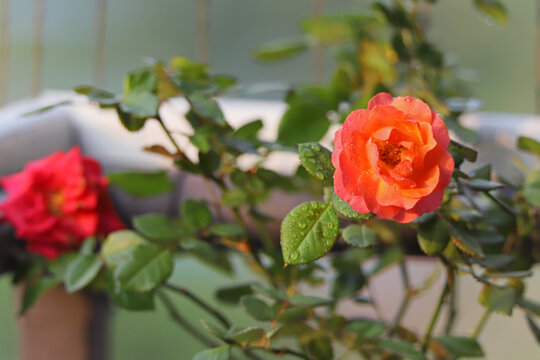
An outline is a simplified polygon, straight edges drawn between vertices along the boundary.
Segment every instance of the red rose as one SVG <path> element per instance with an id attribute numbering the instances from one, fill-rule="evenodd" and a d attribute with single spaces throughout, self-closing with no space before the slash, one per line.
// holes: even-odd
<path id="1" fill-rule="evenodd" d="M 360 214 L 372 212 L 382 218 L 390 218 L 403 223 L 412 221 L 422 214 L 433 211 L 441 204 L 445 187 L 449 184 L 454 167 L 454 162 L 447 150 L 450 140 L 444 121 L 422 101 L 411 97 L 393 97 L 386 93 L 379 93 L 370 100 L 368 108 L 353 111 L 347 118 L 343 126 L 336 132 L 334 140 L 335 150 L 332 155 L 332 161 L 336 169 L 334 176 L 336 194 Z"/>
<path id="2" fill-rule="evenodd" d="M 8 197 L 0 206 L 3 218 L 15 228 L 17 237 L 25 240 L 29 251 L 39 253 L 50 260 L 67 251 L 77 249 L 85 238 L 92 235 L 102 235 L 125 227 L 117 216 L 107 192 L 108 179 L 101 173 L 101 167 L 95 160 L 82 155 L 78 147 L 74 147 L 66 153 L 59 151 L 39 160 L 28 163 L 22 172 L 0 178 L 0 184 L 7 193 Z"/>

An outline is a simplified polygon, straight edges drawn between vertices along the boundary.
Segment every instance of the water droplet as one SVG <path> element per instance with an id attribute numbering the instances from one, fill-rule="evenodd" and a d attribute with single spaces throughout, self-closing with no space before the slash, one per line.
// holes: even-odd
<path id="1" fill-rule="evenodd" d="M 301 229 L 305 229 L 307 225 L 306 223 L 302 221 L 298 221 L 298 225 Z"/>
<path id="2" fill-rule="evenodd" d="M 316 172 L 315 174 L 318 179 L 323 179 L 324 177 L 323 173 L 321 172 Z"/>
<path id="3" fill-rule="evenodd" d="M 333 224 L 331 223 L 327 223 L 327 227 L 331 229 L 333 228 Z"/>
<path id="4" fill-rule="evenodd" d="M 295 260 L 299 258 L 299 253 L 298 251 L 294 251 L 290 253 L 290 259 L 294 261 Z"/>

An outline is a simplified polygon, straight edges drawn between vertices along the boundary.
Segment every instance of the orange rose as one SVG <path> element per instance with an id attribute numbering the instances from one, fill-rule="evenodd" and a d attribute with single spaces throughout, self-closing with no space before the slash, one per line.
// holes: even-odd
<path id="1" fill-rule="evenodd" d="M 393 97 L 386 93 L 379 93 L 370 100 L 368 108 L 353 111 L 346 119 L 343 126 L 336 132 L 334 140 L 335 150 L 332 155 L 332 161 L 336 169 L 334 176 L 335 193 L 359 213 L 374 213 L 380 217 L 392 219 L 403 223 L 410 222 L 422 214 L 433 211 L 441 204 L 445 187 L 449 184 L 454 167 L 454 162 L 447 150 L 450 141 L 447 129 L 441 118 L 422 101 L 412 97 Z"/>

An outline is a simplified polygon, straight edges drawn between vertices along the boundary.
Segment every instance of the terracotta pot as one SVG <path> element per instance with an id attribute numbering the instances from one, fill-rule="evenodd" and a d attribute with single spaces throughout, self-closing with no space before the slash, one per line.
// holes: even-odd
<path id="1" fill-rule="evenodd" d="M 106 347 L 108 331 L 108 320 L 110 312 L 110 306 L 109 301 L 105 294 L 82 292 L 68 294 L 62 286 L 58 286 L 44 294 L 25 315 L 18 320 L 20 349 L 20 360 L 107 360 Z M 17 305 L 22 297 L 23 287 L 17 288 Z"/>

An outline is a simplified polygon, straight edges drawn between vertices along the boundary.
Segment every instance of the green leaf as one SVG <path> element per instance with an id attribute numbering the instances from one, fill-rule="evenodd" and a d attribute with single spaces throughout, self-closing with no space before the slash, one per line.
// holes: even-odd
<path id="1" fill-rule="evenodd" d="M 319 297 L 315 296 L 301 295 L 290 295 L 289 298 L 290 302 L 295 305 L 312 307 L 333 305 L 334 299 Z"/>
<path id="2" fill-rule="evenodd" d="M 181 72 L 182 77 L 189 78 L 206 78 L 208 70 L 208 66 L 204 64 L 194 62 L 182 56 L 175 56 L 170 62 L 171 68 L 178 70 Z"/>
<path id="3" fill-rule="evenodd" d="M 200 320 L 200 322 L 204 329 L 211 334 L 218 338 L 222 340 L 227 340 L 228 336 L 227 333 L 222 327 L 211 322 L 208 322 L 204 320 Z"/>
<path id="4" fill-rule="evenodd" d="M 264 329 L 256 327 L 251 327 L 242 330 L 236 333 L 232 336 L 232 340 L 239 345 L 244 348 L 263 348 L 267 342 L 266 333 Z"/>
<path id="5" fill-rule="evenodd" d="M 450 239 L 448 231 L 449 231 L 447 223 L 439 217 L 434 217 L 434 218 L 420 225 L 418 231 L 417 237 L 420 248 L 428 255 L 437 255 L 443 252 L 447 245 Z"/>
<path id="6" fill-rule="evenodd" d="M 488 180 L 491 178 L 491 174 L 492 168 L 491 164 L 487 164 L 483 166 L 472 171 L 468 173 L 469 178 L 474 179 L 481 179 Z"/>
<path id="7" fill-rule="evenodd" d="M 111 185 L 118 186 L 131 195 L 139 197 L 149 197 L 171 192 L 173 190 L 174 186 L 170 180 L 166 172 L 162 171 L 156 172 L 121 172 L 109 173 L 108 176 Z"/>
<path id="8" fill-rule="evenodd" d="M 302 322 L 308 320 L 312 314 L 312 310 L 307 307 L 290 307 L 282 311 L 277 314 L 276 319 L 281 323 L 293 323 Z"/>
<path id="9" fill-rule="evenodd" d="M 122 230 L 120 231 L 114 232 L 108 235 L 102 247 L 101 252 L 105 262 L 109 267 L 114 267 L 129 260 L 130 259 L 135 248 L 146 241 L 143 238 L 133 231 L 127 230 Z"/>
<path id="10" fill-rule="evenodd" d="M 133 222 L 134 228 L 141 233 L 151 241 L 156 243 L 165 245 L 179 242 L 181 238 L 191 235 L 189 232 L 179 226 L 173 219 L 161 214 L 150 214 L 152 213 L 134 217 Z"/>
<path id="11" fill-rule="evenodd" d="M 372 213 L 364 214 L 356 212 L 350 205 L 337 196 L 337 194 L 333 193 L 331 199 L 333 205 L 335 210 L 341 215 L 350 220 L 360 223 L 364 223 L 376 216 Z"/>
<path id="12" fill-rule="evenodd" d="M 281 225 L 281 244 L 283 257 L 285 264 L 300 264 L 313 261 L 323 256 L 329 252 L 337 237 L 339 229 L 339 224 L 337 216 L 331 204 L 312 201 L 301 204 L 296 207 L 286 216 Z"/>
<path id="13" fill-rule="evenodd" d="M 480 345 L 476 339 L 468 337 L 464 337 L 448 335 L 445 335 L 434 338 L 434 340 L 442 345 L 454 356 L 461 357 L 461 356 L 470 357 L 481 357 L 485 355 Z"/>
<path id="14" fill-rule="evenodd" d="M 308 86 L 297 88 L 287 99 L 288 108 L 281 120 L 278 130 L 278 142 L 286 145 L 293 146 L 299 143 L 318 141 L 327 133 L 330 123 L 326 114 L 331 110 L 335 110 L 339 101 L 336 94 L 331 89 L 319 86 Z"/>
<path id="15" fill-rule="evenodd" d="M 364 248 L 376 245 L 377 243 L 376 233 L 371 229 L 366 226 L 360 225 L 350 225 L 342 231 L 343 240 L 350 245 L 361 248 Z"/>
<path id="16" fill-rule="evenodd" d="M 211 150 L 210 152 L 204 153 L 199 151 L 199 167 L 202 172 L 206 174 L 211 175 L 220 168 L 220 155 L 215 151 Z"/>
<path id="17" fill-rule="evenodd" d="M 531 204 L 536 206 L 540 206 L 540 171 L 531 171 L 527 176 L 524 182 L 523 187 L 523 197 Z"/>
<path id="18" fill-rule="evenodd" d="M 324 360 L 333 359 L 334 357 L 332 345 L 332 338 L 326 337 L 318 337 L 311 339 L 307 344 L 306 348 L 307 352 L 311 359 L 316 360 Z"/>
<path id="19" fill-rule="evenodd" d="M 463 224 L 459 223 L 460 224 L 450 224 L 451 239 L 454 244 L 462 251 L 471 256 L 482 258 L 485 257 L 481 246 L 479 242 L 474 235 Z"/>
<path id="20" fill-rule="evenodd" d="M 248 314 L 257 320 L 264 321 L 269 321 L 274 320 L 275 314 L 271 307 L 263 301 L 256 297 L 252 295 L 245 295 L 240 300 L 242 305 L 245 309 Z"/>
<path id="21" fill-rule="evenodd" d="M 268 297 L 275 300 L 285 301 L 288 300 L 288 296 L 283 292 L 277 289 L 269 287 L 266 287 L 258 283 L 252 285 L 252 289 L 255 291 Z"/>
<path id="22" fill-rule="evenodd" d="M 230 349 L 230 345 L 224 345 L 215 348 L 204 350 L 196 354 L 193 358 L 193 360 L 228 360 L 231 358 Z"/>
<path id="23" fill-rule="evenodd" d="M 378 346 L 399 356 L 401 356 L 407 359 L 421 360 L 425 360 L 426 358 L 424 354 L 418 350 L 411 344 L 407 342 L 398 340 L 386 339 L 381 339 L 376 342 Z"/>
<path id="24" fill-rule="evenodd" d="M 140 245 L 133 250 L 131 259 L 118 265 L 115 270 L 114 276 L 123 289 L 140 292 L 144 292 L 152 290 L 167 280 L 171 274 L 173 269 L 172 253 L 168 250 L 152 244 Z"/>
<path id="25" fill-rule="evenodd" d="M 471 189 L 477 191 L 490 191 L 498 189 L 505 187 L 505 185 L 498 183 L 482 179 L 473 179 L 466 185 Z"/>
<path id="26" fill-rule="evenodd" d="M 145 119 L 149 118 L 156 117 L 158 113 L 159 101 L 156 95 L 148 92 L 133 92 L 129 94 L 120 102 L 119 107 L 122 112 L 130 114 L 135 117 Z"/>
<path id="27" fill-rule="evenodd" d="M 223 205 L 233 207 L 241 205 L 246 203 L 248 200 L 249 195 L 243 190 L 238 188 L 233 188 L 235 189 L 230 189 L 224 192 L 221 201 Z"/>
<path id="28" fill-rule="evenodd" d="M 350 296 L 357 293 L 364 286 L 366 281 L 365 277 L 360 269 L 355 270 L 357 271 L 343 271 L 338 273 L 332 284 L 332 289 L 331 294 L 333 298 L 339 299 Z"/>
<path id="29" fill-rule="evenodd" d="M 192 111 L 199 116 L 205 119 L 210 120 L 214 123 L 220 126 L 227 126 L 228 124 L 225 119 L 220 107 L 217 102 L 213 99 L 203 95 L 199 94 L 194 94 L 188 97 L 188 99 L 192 107 Z"/>
<path id="30" fill-rule="evenodd" d="M 451 154 L 457 154 L 461 156 L 470 162 L 475 162 L 477 158 L 477 151 L 469 147 L 459 143 L 453 140 L 451 140 L 449 145 L 448 150 Z"/>
<path id="31" fill-rule="evenodd" d="M 519 149 L 529 152 L 535 155 L 540 156 L 540 142 L 537 141 L 529 137 L 521 136 L 519 136 L 517 144 Z"/>
<path id="32" fill-rule="evenodd" d="M 154 310 L 154 292 L 143 292 L 127 291 L 123 289 L 118 289 L 114 280 L 112 272 L 108 272 L 107 277 L 106 288 L 109 295 L 116 305 L 124 309 L 131 311 L 145 311 Z"/>
<path id="33" fill-rule="evenodd" d="M 500 1 L 496 0 L 475 0 L 474 2 L 477 7 L 486 14 L 491 17 L 496 21 L 502 24 L 507 23 L 507 12 L 505 7 Z"/>
<path id="34" fill-rule="evenodd" d="M 345 330 L 354 333 L 363 338 L 375 338 L 379 336 L 384 332 L 386 328 L 384 324 L 379 321 L 371 319 L 354 319 L 346 326 Z"/>
<path id="35" fill-rule="evenodd" d="M 63 281 L 66 272 L 68 267 L 73 260 L 79 256 L 79 253 L 69 252 L 62 255 L 57 258 L 53 261 L 48 264 L 48 270 L 53 276 L 59 280 Z"/>
<path id="36" fill-rule="evenodd" d="M 513 308 L 516 303 L 517 299 L 517 295 L 514 289 L 507 287 L 500 287 L 485 285 L 480 294 L 478 300 L 481 305 L 490 310 L 503 314 L 510 316 L 512 313 Z"/>
<path id="37" fill-rule="evenodd" d="M 275 61 L 284 59 L 300 53 L 308 48 L 308 44 L 306 40 L 302 39 L 296 39 L 292 40 L 288 40 L 270 43 L 261 47 L 260 47 L 253 52 L 253 55 L 256 59 L 266 61 Z"/>
<path id="38" fill-rule="evenodd" d="M 128 131 L 135 132 L 141 129 L 146 123 L 147 117 L 141 117 L 134 114 L 128 111 L 124 111 L 124 108 L 119 103 L 116 107 L 117 114 L 121 123 Z"/>
<path id="39" fill-rule="evenodd" d="M 218 86 L 219 90 L 215 93 L 219 93 L 229 89 L 229 88 L 233 86 L 237 83 L 237 79 L 234 77 L 227 75 L 222 74 L 218 74 L 211 77 L 213 83 Z"/>
<path id="40" fill-rule="evenodd" d="M 262 120 L 259 119 L 245 124 L 236 130 L 233 134 L 233 135 L 240 138 L 248 140 L 253 140 L 257 139 L 257 135 L 259 131 L 263 128 L 263 124 Z"/>
<path id="41" fill-rule="evenodd" d="M 203 228 L 207 226 L 212 220 L 212 215 L 210 210 L 205 202 L 192 199 L 188 199 L 183 202 L 181 209 L 181 212 L 184 220 L 197 228 Z"/>
<path id="42" fill-rule="evenodd" d="M 206 128 L 202 128 L 195 131 L 193 135 L 189 137 L 190 142 L 194 145 L 203 153 L 207 153 L 212 149 L 211 138 L 214 134 L 214 132 L 212 131 L 206 131 L 205 132 Z"/>
<path id="43" fill-rule="evenodd" d="M 24 315 L 35 303 L 42 295 L 60 283 L 60 280 L 53 277 L 44 276 L 40 278 L 35 282 L 30 284 L 25 285 L 23 297 L 21 307 L 19 311 L 19 316 Z"/>
<path id="44" fill-rule="evenodd" d="M 92 86 L 88 86 L 82 85 L 84 86 L 75 87 L 73 90 L 77 93 L 88 96 L 90 102 L 97 102 L 102 107 L 106 107 L 114 105 L 118 103 L 121 98 L 117 95 L 113 93 L 107 91 L 101 90 Z"/>
<path id="45" fill-rule="evenodd" d="M 137 92 L 145 92 L 152 93 L 157 89 L 158 78 L 156 73 L 147 68 L 139 69 L 132 71 L 125 77 L 124 82 L 124 95 L 127 96 L 132 93 Z"/>
<path id="46" fill-rule="evenodd" d="M 300 160 L 302 164 L 310 174 L 319 180 L 330 186 L 333 186 L 333 177 L 335 170 L 331 160 L 332 153 L 328 149 L 317 143 L 304 143 L 298 145 Z"/>
<path id="47" fill-rule="evenodd" d="M 210 233 L 211 233 L 218 236 L 228 237 L 232 237 L 241 236 L 245 234 L 245 229 L 239 225 L 223 223 L 224 224 L 218 224 L 212 225 L 209 229 Z"/>
<path id="48" fill-rule="evenodd" d="M 253 292 L 251 284 L 238 284 L 230 286 L 224 287 L 219 288 L 216 292 L 216 297 L 221 301 L 225 303 L 232 304 L 238 304 L 241 298 L 246 295 L 251 295 Z"/>
<path id="49" fill-rule="evenodd" d="M 199 239 L 191 237 L 193 238 L 183 239 L 181 242 L 181 246 L 184 250 L 188 251 L 192 251 L 197 257 L 211 266 L 215 266 L 220 270 L 224 271 L 228 273 L 232 270 L 228 254 L 221 249 L 214 248 L 208 243 Z"/>
<path id="50" fill-rule="evenodd" d="M 103 264 L 103 262 L 98 255 L 93 254 L 87 255 L 81 254 L 71 262 L 67 268 L 64 277 L 64 281 L 67 291 L 71 293 L 80 290 L 91 282 L 97 275 Z"/>
<path id="51" fill-rule="evenodd" d="M 490 255 L 486 255 L 483 259 L 471 258 L 472 261 L 486 268 L 492 268 L 497 269 L 506 267 L 513 263 L 515 259 L 512 255 L 506 254 L 494 254 Z"/>

